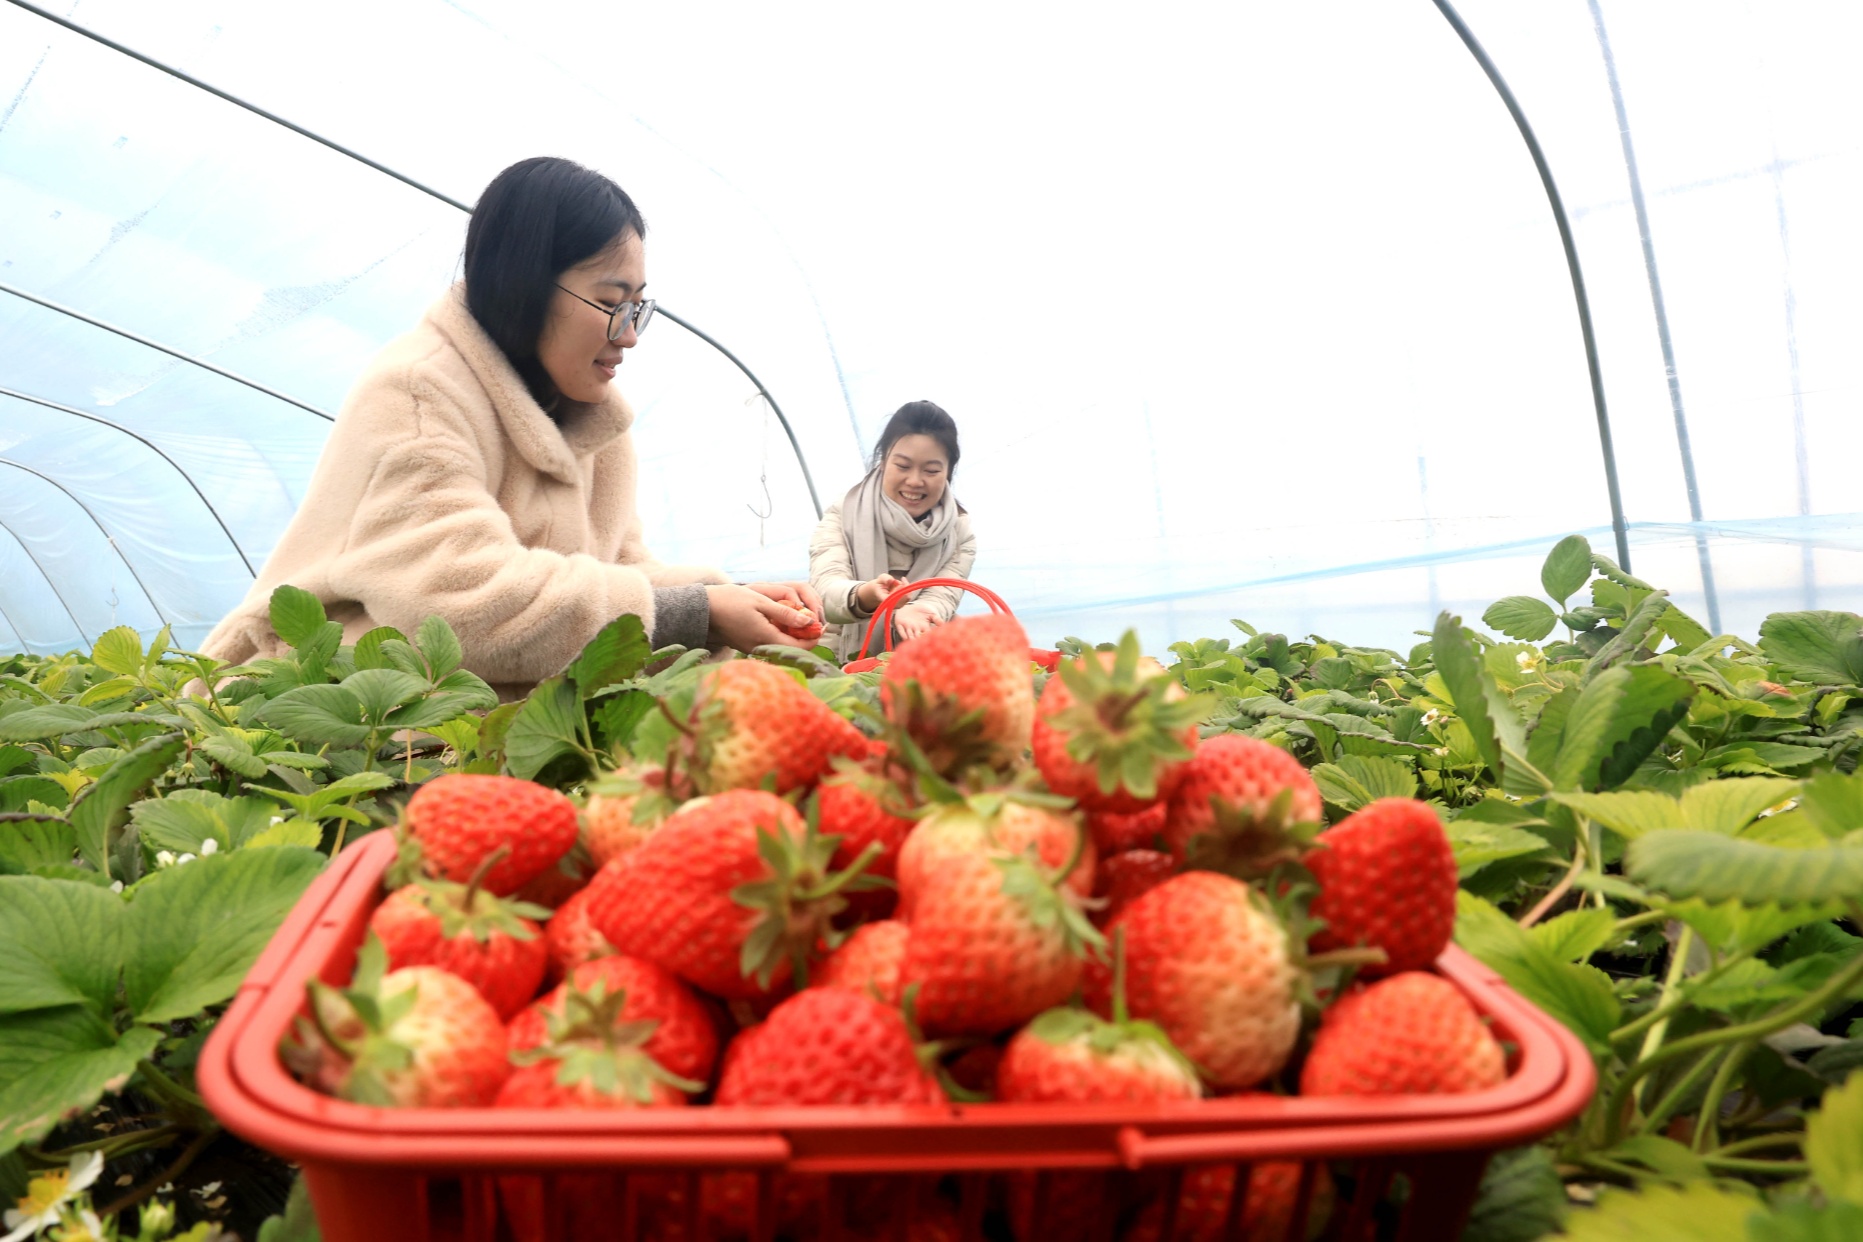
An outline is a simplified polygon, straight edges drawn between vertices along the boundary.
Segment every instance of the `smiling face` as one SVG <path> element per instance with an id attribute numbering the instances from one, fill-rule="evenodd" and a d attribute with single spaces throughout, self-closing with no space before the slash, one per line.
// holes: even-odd
<path id="1" fill-rule="evenodd" d="M 642 241 L 630 232 L 596 256 L 560 274 L 537 346 L 538 360 L 564 399 L 584 403 L 599 403 L 622 360 L 623 351 L 636 345 L 638 337 L 631 323 L 618 341 L 607 340 L 607 315 L 577 297 L 607 309 L 625 301 L 640 301 L 646 281 Z"/>
<path id="2" fill-rule="evenodd" d="M 938 504 L 947 489 L 948 453 L 936 438 L 922 434 L 911 434 L 899 438 L 891 447 L 884 462 L 882 482 L 883 492 L 915 518 L 927 513 Z"/>

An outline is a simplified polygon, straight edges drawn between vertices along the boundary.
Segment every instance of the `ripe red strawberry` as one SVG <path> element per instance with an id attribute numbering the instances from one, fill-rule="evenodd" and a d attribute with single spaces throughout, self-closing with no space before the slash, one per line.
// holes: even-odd
<path id="1" fill-rule="evenodd" d="M 1106 902 L 1094 913 L 1093 922 L 1103 929 L 1131 902 L 1173 877 L 1179 870 L 1177 860 L 1170 855 L 1146 848 L 1117 854 L 1100 862 L 1096 874 L 1094 896 Z"/>
<path id="2" fill-rule="evenodd" d="M 940 1104 L 945 1100 L 941 1087 L 920 1061 L 916 1045 L 899 1011 L 868 996 L 838 988 L 808 988 L 778 1005 L 764 1022 L 741 1033 L 727 1050 L 715 1098 L 719 1105 Z"/>
<path id="3" fill-rule="evenodd" d="M 827 935 L 829 920 L 843 908 L 842 890 L 867 886 L 863 877 L 828 870 L 834 845 L 807 827 L 795 809 L 776 796 L 759 790 L 735 790 L 686 803 L 639 847 L 605 867 L 590 884 L 590 916 L 597 929 L 619 951 L 656 962 L 698 987 L 726 999 L 754 999 L 780 989 Z"/>
<path id="4" fill-rule="evenodd" d="M 1135 899 L 1109 926 L 1109 934 L 1123 928 L 1130 1013 L 1156 1022 L 1214 1086 L 1229 1089 L 1253 1086 L 1281 1069 L 1299 1031 L 1300 1011 L 1295 995 L 1296 977 L 1283 928 L 1261 908 L 1247 885 L 1218 873 L 1197 871 L 1181 874 Z M 1087 967 L 1086 994 L 1089 1005 L 1102 1015 L 1111 1012 L 1111 971 L 1096 962 Z"/>
<path id="5" fill-rule="evenodd" d="M 763 788 L 772 781 L 778 795 L 811 786 L 830 771 L 834 756 L 860 757 L 868 754 L 868 738 L 808 690 L 796 674 L 761 660 L 743 659 L 707 666 L 701 671 L 690 717 L 675 759 L 700 793 Z"/>
<path id="6" fill-rule="evenodd" d="M 1388 977 L 1344 996 L 1326 1012 L 1301 1073 L 1300 1090 L 1302 1095 L 1386 1095 L 1467 1093 L 1497 1086 L 1506 1076 L 1504 1052 L 1464 995 L 1444 978 L 1418 970 Z"/>
<path id="7" fill-rule="evenodd" d="M 665 770 L 658 765 L 636 764 L 612 772 L 592 785 L 581 816 L 581 840 L 598 868 L 634 848 L 677 807 L 675 801 L 667 794 Z"/>
<path id="8" fill-rule="evenodd" d="M 1366 945 L 1383 949 L 1389 961 L 1362 968 L 1367 977 L 1426 968 L 1448 944 L 1454 929 L 1458 872 L 1451 845 L 1434 808 L 1415 799 L 1390 797 L 1371 802 L 1319 836 L 1302 860 L 1320 886 L 1308 912 L 1326 924 L 1310 941 L 1315 952 Z"/>
<path id="9" fill-rule="evenodd" d="M 1203 1091 L 1196 1071 L 1155 1024 L 1129 1018 L 1124 1004 L 1122 950 L 1116 943 L 1112 1022 L 1077 1007 L 1052 1009 L 1040 1015 L 1010 1040 L 997 1068 L 995 1097 L 1006 1103 L 1146 1102 L 1199 1099 Z M 1030 1170 L 1010 1175 L 1009 1214 L 1019 1237 L 1087 1237 L 1099 1231 L 1095 1224 L 1117 1217 L 1119 1207 L 1112 1182 L 1102 1174 L 1068 1170 L 1051 1173 L 1047 1209 L 1037 1222 L 1039 1176 Z"/>
<path id="10" fill-rule="evenodd" d="M 824 627 L 822 621 L 805 605 L 799 601 L 787 601 L 790 608 L 795 610 L 796 615 L 793 621 L 780 627 L 799 644 L 813 642 L 821 636 Z"/>
<path id="11" fill-rule="evenodd" d="M 321 1090 L 358 1103 L 392 1107 L 480 1107 L 491 1104 L 509 1073 L 505 1028 L 494 1010 L 471 984 L 437 967 L 421 966 L 386 972 L 386 955 L 379 941 L 371 936 L 361 949 L 351 987 L 339 991 L 314 980 L 309 987 L 313 1018 L 300 1021 L 297 1042 L 285 1050 L 285 1057 Z"/>
<path id="12" fill-rule="evenodd" d="M 561 794 L 532 782 L 497 775 L 447 774 L 422 785 L 408 801 L 402 815 L 403 828 L 420 845 L 429 873 L 463 883 L 475 874 L 485 860 L 501 847 L 510 851 L 483 877 L 484 888 L 499 896 L 510 895 L 553 865 L 575 844 L 577 833 L 576 806 Z"/>
<path id="13" fill-rule="evenodd" d="M 585 887 L 556 910 L 544 927 L 544 939 L 549 958 L 546 970 L 546 981 L 553 985 L 561 980 L 572 968 L 582 963 L 613 955 L 615 951 L 595 926 L 590 916 L 591 888 Z"/>
<path id="14" fill-rule="evenodd" d="M 1082 899 L 1093 892 L 1097 863 L 1091 840 L 1083 840 L 1082 830 L 1075 815 L 1019 799 L 1016 795 L 982 794 L 969 799 L 934 803 L 900 849 L 896 875 L 899 886 L 898 917 L 909 921 L 927 876 L 947 859 L 994 849 L 1010 855 L 1021 855 L 1032 849 L 1045 866 L 1058 869 L 1071 862 L 1062 882 Z"/>
<path id="15" fill-rule="evenodd" d="M 858 762 L 844 758 L 836 759 L 835 770 L 822 780 L 817 790 L 819 830 L 823 835 L 839 837 L 832 865 L 838 869 L 847 868 L 873 844 L 880 847 L 867 867 L 867 874 L 895 880 L 899 850 L 917 824 L 908 795 L 897 782 L 886 775 L 884 760 L 869 757 Z M 892 889 L 874 889 L 851 903 L 858 917 L 884 917 L 891 912 L 896 898 Z"/>
<path id="16" fill-rule="evenodd" d="M 1161 801 L 1143 810 L 1129 814 L 1105 812 L 1087 812 L 1086 823 L 1101 859 L 1132 850 L 1159 850 L 1165 828 L 1167 804 Z"/>
<path id="17" fill-rule="evenodd" d="M 1078 988 L 1085 952 L 1100 939 L 1082 912 L 1079 895 L 1059 882 L 1069 863 L 1052 868 L 1029 854 L 989 848 L 953 854 L 926 871 L 911 891 L 911 930 L 900 974 L 902 988 L 917 986 L 916 1011 L 921 1026 L 929 1035 L 989 1035 L 1016 1026 L 1065 1001 Z"/>
<path id="18" fill-rule="evenodd" d="M 1023 1103 L 1138 1101 L 1199 1098 L 1203 1093 L 1195 1069 L 1153 1023 L 1126 1020 L 1109 1023 L 1083 1008 L 1055 1008 L 1042 1014 L 1011 1038 L 996 1072 L 996 1099 Z"/>
<path id="19" fill-rule="evenodd" d="M 493 896 L 478 886 L 422 879 L 392 892 L 371 915 L 370 928 L 381 941 L 391 970 L 432 965 L 472 983 L 504 1021 L 531 1000 L 545 976 L 549 952 L 536 919 L 550 917 L 548 909 Z"/>
<path id="20" fill-rule="evenodd" d="M 1169 796 L 1183 763 L 1191 757 L 1198 743 L 1197 726 L 1207 713 L 1207 700 L 1188 697 L 1175 679 L 1153 660 L 1141 656 L 1136 631 L 1127 631 L 1115 652 L 1096 652 L 1061 664 L 1047 682 L 1038 705 L 1032 735 L 1034 761 L 1050 790 L 1076 800 L 1083 809 L 1128 814 L 1138 812 Z"/>
<path id="21" fill-rule="evenodd" d="M 637 1047 L 676 1077 L 703 1082 L 709 1080 L 718 1052 L 718 1032 L 706 1008 L 682 981 L 664 969 L 640 958 L 613 955 L 577 966 L 564 983 L 519 1013 L 507 1026 L 508 1044 L 513 1053 L 540 1048 L 554 1038 L 551 1026 L 580 1021 L 586 1027 L 588 1017 L 604 1005 L 613 1025 L 639 1034 Z M 598 1039 L 599 1030 L 583 1029 L 580 1038 Z"/>
<path id="22" fill-rule="evenodd" d="M 1319 823 L 1322 813 L 1320 793 L 1306 770 L 1291 754 L 1264 741 L 1239 734 L 1223 734 L 1203 741 L 1192 759 L 1183 766 L 1169 803 L 1164 836 L 1171 854 L 1213 870 L 1234 870 L 1236 864 L 1276 857 L 1284 848 L 1289 830 L 1296 824 Z"/>
<path id="23" fill-rule="evenodd" d="M 1245 1203 L 1239 1217 L 1240 1233 L 1228 1233 L 1237 1170 L 1235 1165 L 1196 1165 L 1186 1170 L 1180 1190 L 1173 1237 L 1181 1242 L 1214 1242 L 1233 1237 L 1243 1242 L 1285 1242 L 1297 1208 L 1302 1167 L 1299 1161 L 1266 1161 L 1249 1165 Z M 1333 1199 L 1333 1184 L 1324 1164 L 1316 1164 L 1302 1238 L 1315 1238 L 1325 1229 Z M 1148 1204 L 1122 1237 L 1122 1242 L 1158 1242 L 1163 1236 L 1163 1200 Z"/>
<path id="24" fill-rule="evenodd" d="M 860 926 L 822 962 L 815 976 L 816 986 L 844 988 L 870 995 L 888 1005 L 899 1005 L 902 991 L 899 977 L 910 930 L 906 923 L 895 920 L 881 920 Z"/>
<path id="25" fill-rule="evenodd" d="M 574 847 L 539 875 L 518 889 L 511 895 L 514 900 L 531 904 L 553 911 L 584 888 L 597 868 L 584 849 Z"/>
<path id="26" fill-rule="evenodd" d="M 1019 762 L 1028 748 L 1035 708 L 1027 637 L 1020 624 L 1008 613 L 956 618 L 901 646 L 887 663 L 880 684 L 881 703 L 889 719 L 908 733 L 940 773 L 949 776 L 971 761 L 982 761 L 1003 769 Z"/>

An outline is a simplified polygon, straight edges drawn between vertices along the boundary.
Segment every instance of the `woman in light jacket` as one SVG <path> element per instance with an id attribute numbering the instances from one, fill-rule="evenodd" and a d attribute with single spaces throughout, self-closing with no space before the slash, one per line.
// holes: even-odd
<path id="1" fill-rule="evenodd" d="M 488 184 L 467 227 L 462 281 L 440 298 L 412 332 L 386 346 L 358 381 L 333 425 L 302 504 L 242 604 L 210 633 L 201 650 L 216 659 L 239 663 L 283 649 L 268 620 L 272 589 L 287 582 L 316 594 L 349 643 L 379 624 L 412 634 L 429 614 L 444 617 L 461 640 L 465 665 L 510 698 L 562 670 L 603 626 L 621 614 L 639 615 L 655 645 L 750 647 L 792 641 L 776 622 L 796 623 L 795 600 L 819 614 L 819 600 L 806 584 L 732 584 L 714 568 L 661 564 L 646 548 L 636 507 L 637 461 L 629 430 L 634 414 L 610 382 L 654 312 L 645 295 L 644 223 L 632 199 L 613 181 L 566 159 L 534 158 L 513 165 Z"/>
<path id="2" fill-rule="evenodd" d="M 968 514 L 949 488 L 960 456 L 957 429 L 949 414 L 929 401 L 917 401 L 899 408 L 883 430 L 868 474 L 838 502 L 829 506 L 811 541 L 810 583 L 820 594 L 828 627 L 822 637 L 843 662 L 858 658 L 868 619 L 883 598 L 904 583 L 935 577 L 968 577 L 975 558 L 975 541 Z M 961 593 L 953 588 L 930 588 L 892 613 L 896 640 L 906 642 L 955 615 Z M 870 655 L 883 646 L 877 632 Z"/>

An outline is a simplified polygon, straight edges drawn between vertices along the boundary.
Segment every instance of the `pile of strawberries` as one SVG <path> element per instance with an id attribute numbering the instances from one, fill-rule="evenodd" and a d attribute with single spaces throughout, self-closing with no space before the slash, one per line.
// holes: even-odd
<path id="1" fill-rule="evenodd" d="M 316 985 L 286 1057 L 308 1083 L 346 1099 L 386 1106 L 617 1109 L 693 1106 L 944 1105 L 951 1099 L 1029 1104 L 1177 1100 L 1265 1090 L 1356 1096 L 1477 1091 L 1505 1077 L 1503 1050 L 1457 988 L 1427 970 L 1452 933 L 1457 873 L 1441 823 L 1425 802 L 1381 799 L 1321 832 L 1321 798 L 1302 764 L 1275 745 L 1233 733 L 1199 739 L 1206 704 L 1138 650 L 1136 637 L 1060 665 L 1037 696 L 1026 636 L 1005 614 L 954 620 L 903 646 L 884 664 L 873 737 L 818 700 L 797 672 L 755 659 L 706 665 L 662 762 L 637 761 L 592 786 L 583 804 L 541 786 L 498 776 L 448 775 L 421 787 L 404 808 L 401 882 L 377 908 L 350 987 Z M 1230 1218 L 1235 1172 L 1223 1166 L 1187 1175 L 1173 1217 L 1179 1237 L 1216 1236 Z M 1250 1170 L 1245 1227 L 1268 1230 L 1290 1210 L 1300 1166 L 1264 1163 Z M 726 1177 L 708 1190 L 704 1211 L 726 1233 L 747 1204 Z M 1023 1237 L 1034 1228 L 1033 1183 L 1011 1179 L 1004 1208 Z M 780 1198 L 788 1222 L 819 1209 L 801 1179 Z M 1128 1215 L 1126 1237 L 1157 1236 L 1162 1203 Z M 1097 1213 L 1090 1177 L 1061 1210 Z"/>

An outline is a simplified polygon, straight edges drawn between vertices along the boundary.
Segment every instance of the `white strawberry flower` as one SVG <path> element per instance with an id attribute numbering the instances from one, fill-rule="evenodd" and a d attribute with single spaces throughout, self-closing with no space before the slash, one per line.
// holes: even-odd
<path id="1" fill-rule="evenodd" d="M 196 860 L 197 856 L 196 854 L 189 852 L 180 854 L 174 861 L 177 866 L 182 865 Z"/>
<path id="2" fill-rule="evenodd" d="M 217 839 L 210 837 L 203 841 L 200 847 L 200 855 L 203 857 L 217 853 L 219 848 Z"/>
<path id="3" fill-rule="evenodd" d="M 1421 720 L 1421 724 L 1426 727 L 1432 725 L 1442 718 L 1443 714 L 1439 710 L 1434 708 L 1429 708 L 1424 714 Z"/>
<path id="4" fill-rule="evenodd" d="M 1516 665 L 1523 670 L 1531 669 L 1537 662 L 1536 653 L 1524 650 L 1516 654 Z"/>
<path id="5" fill-rule="evenodd" d="M 19 1242 L 60 1221 L 65 1214 L 65 1209 L 95 1182 L 102 1171 L 104 1160 L 100 1152 L 93 1151 L 72 1157 L 66 1168 L 40 1174 L 29 1182 L 26 1195 L 17 1201 L 17 1207 L 9 1209 L 4 1213 L 4 1223 L 11 1232 L 0 1238 L 0 1242 Z M 94 1232 L 97 1237 L 102 1237 L 100 1224 Z M 96 1217 L 85 1210 L 84 1215 L 95 1221 Z"/>
<path id="6" fill-rule="evenodd" d="M 177 857 L 172 851 L 162 850 L 157 852 L 155 859 L 157 868 L 164 869 L 176 865 Z"/>

